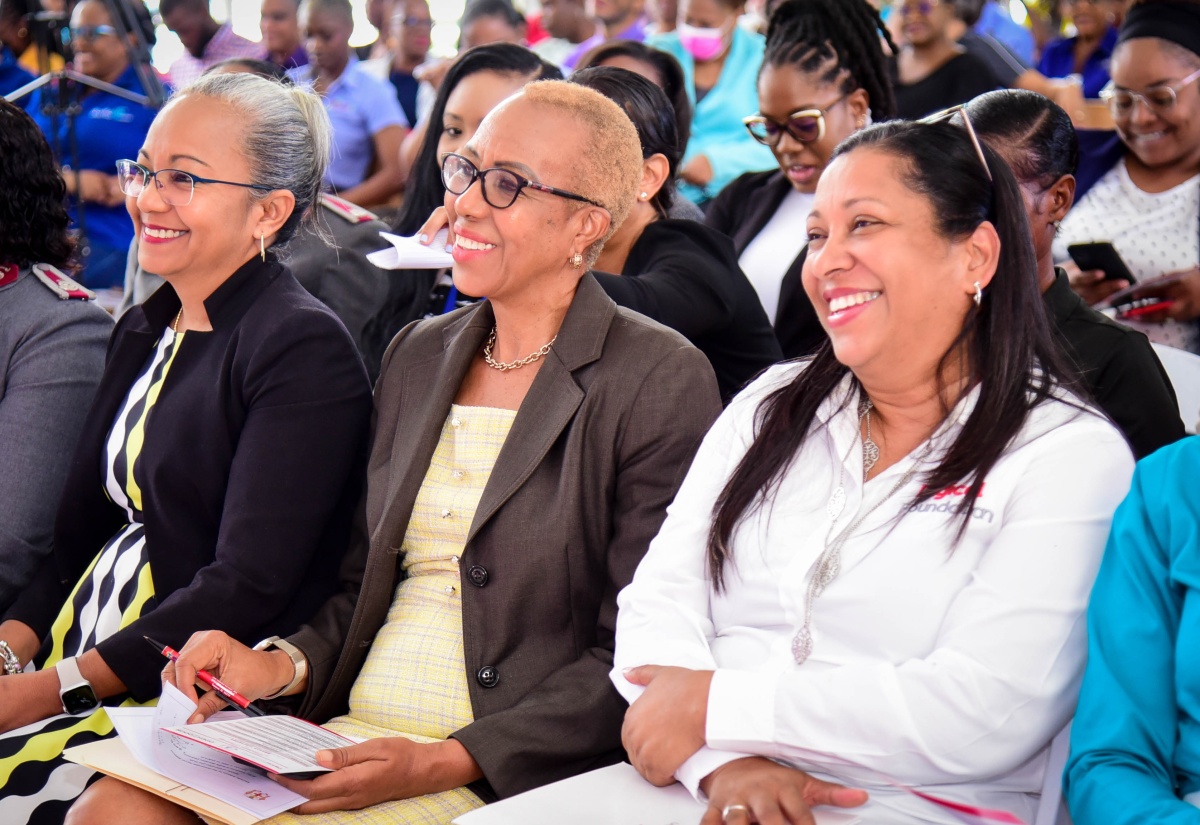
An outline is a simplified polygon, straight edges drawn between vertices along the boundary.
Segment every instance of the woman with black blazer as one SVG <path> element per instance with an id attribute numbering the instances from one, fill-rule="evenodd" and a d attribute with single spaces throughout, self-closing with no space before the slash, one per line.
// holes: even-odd
<path id="1" fill-rule="evenodd" d="M 671 103 L 662 90 L 649 80 L 623 68 L 601 66 L 575 71 L 570 81 L 596 90 L 620 105 L 637 129 L 643 157 L 641 186 L 629 216 L 606 244 L 597 262 L 596 279 L 617 305 L 633 309 L 679 332 L 707 356 L 715 372 L 723 401 L 727 402 L 761 372 L 783 358 L 769 322 L 751 286 L 740 269 L 729 238 L 695 220 L 669 218 L 675 201 L 674 181 L 683 152 Z"/>
<path id="2" fill-rule="evenodd" d="M 67 476 L 52 554 L 0 625 L 15 670 L 32 661 L 37 672 L 0 676 L 0 733 L 31 725 L 15 737 L 0 737 L 0 822 L 57 822 L 92 774 L 58 758 L 61 749 L 111 734 L 103 704 L 143 703 L 158 697 L 163 659 L 142 637 L 178 648 L 199 628 L 216 625 L 245 642 L 293 630 L 330 595 L 346 544 L 364 456 L 370 407 L 369 384 L 351 338 L 334 315 L 306 292 L 266 247 L 285 242 L 311 213 L 330 146 L 328 122 L 316 97 L 249 75 L 217 75 L 200 80 L 160 112 L 136 161 L 120 161 L 117 174 L 139 239 L 139 262 L 169 284 L 122 318 L 111 338 L 104 375 Z"/>
<path id="3" fill-rule="evenodd" d="M 623 759 L 619 729 L 625 708 L 610 680 L 617 593 L 628 581 L 658 528 L 704 432 L 720 410 L 715 381 L 705 358 L 676 333 L 612 303 L 586 271 L 635 198 L 642 160 L 636 132 L 618 106 L 592 90 L 559 81 L 531 83 L 492 110 L 469 143 L 442 161 L 457 283 L 464 292 L 489 296 L 478 304 L 406 327 L 387 350 L 376 390 L 376 422 L 361 529 L 344 568 L 343 589 L 282 650 L 252 651 L 220 632 L 196 635 L 163 675 L 191 694 L 194 668 L 207 668 L 248 697 L 295 695 L 302 715 L 367 742 L 326 754 L 331 772 L 310 781 L 278 780 L 310 801 L 270 823 L 447 822 L 490 801 Z M 95 784 L 72 812 L 74 823 L 196 823 L 193 813 L 108 778 Z M 218 709 L 206 694 L 194 719 Z"/>
<path id="4" fill-rule="evenodd" d="M 771 14 L 762 68 L 758 78 L 759 113 L 745 122 L 754 139 L 770 147 L 780 167 L 777 171 L 748 173 L 732 181 L 709 205 L 705 224 L 731 237 L 741 267 L 757 293 L 787 359 L 813 353 L 826 336 L 799 281 L 806 243 L 806 223 L 819 177 L 840 141 L 872 121 L 892 117 L 895 105 L 887 62 L 879 41 L 883 38 L 896 50 L 876 10 L 865 0 L 822 0 L 810 2 L 784 2 Z"/>

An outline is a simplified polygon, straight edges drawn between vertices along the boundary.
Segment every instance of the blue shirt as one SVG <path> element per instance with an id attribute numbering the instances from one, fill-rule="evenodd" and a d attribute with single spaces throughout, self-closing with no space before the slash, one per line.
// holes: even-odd
<path id="1" fill-rule="evenodd" d="M 35 79 L 34 75 L 21 66 L 13 52 L 6 46 L 0 44 L 0 96 L 5 96 Z M 16 105 L 29 109 L 31 96 L 27 96 L 16 102 Z"/>
<path id="2" fill-rule="evenodd" d="M 375 155 L 373 136 L 389 126 L 409 127 L 409 123 L 402 110 L 394 88 L 386 81 L 375 78 L 361 69 L 357 59 L 352 57 L 343 72 L 328 88 L 322 98 L 333 128 L 333 154 L 325 180 L 336 192 L 348 190 L 360 184 L 366 177 Z M 315 78 L 315 67 L 307 66 L 287 72 L 294 81 L 311 86 Z"/>
<path id="3" fill-rule="evenodd" d="M 1097 98 L 1100 92 L 1109 81 L 1109 67 L 1113 51 L 1117 43 L 1118 33 L 1117 29 L 1110 26 L 1099 44 L 1086 61 L 1082 72 L 1083 80 L 1083 90 L 1085 98 Z M 1052 42 L 1045 47 L 1037 69 L 1047 77 L 1063 78 L 1075 72 L 1075 63 L 1074 50 L 1077 38 L 1064 38 Z"/>
<path id="4" fill-rule="evenodd" d="M 679 192 L 697 204 L 712 198 L 733 179 L 746 172 L 773 169 L 777 164 L 770 149 L 754 140 L 741 121 L 758 111 L 757 78 L 764 52 L 764 37 L 735 27 L 731 45 L 717 82 L 697 103 L 695 88 L 693 57 L 682 45 L 676 32 L 647 37 L 646 43 L 673 55 L 683 68 L 686 89 L 693 108 L 692 131 L 683 164 L 700 154 L 708 158 L 714 175 L 708 186 L 702 189 L 687 183 L 679 184 Z"/>
<path id="5" fill-rule="evenodd" d="M 77 167 L 82 170 L 96 170 L 111 176 L 116 175 L 115 162 L 122 159 L 136 159 L 156 112 L 152 109 L 107 92 L 91 90 L 79 100 L 81 111 L 75 122 L 78 151 Z M 84 207 L 85 232 L 93 246 L 127 249 L 133 238 L 133 225 L 124 205 L 110 207 L 88 202 Z M 30 108 L 31 113 L 48 140 L 60 164 L 75 167 L 68 131 L 68 117 L 61 115 L 53 119 L 41 111 L 41 105 L 48 97 L 52 100 L 57 93 L 55 84 L 38 89 Z M 144 93 L 135 67 L 131 66 L 112 84 L 138 94 Z M 76 218 L 76 204 L 73 198 L 70 207 L 73 223 Z"/>
<path id="6" fill-rule="evenodd" d="M 1200 494 L 1195 483 L 1200 476 L 1200 438 L 1191 437 L 1161 449 L 1138 463 L 1129 493 L 1116 512 L 1088 612 L 1089 658 L 1072 732 L 1071 753 L 1063 780 L 1074 825 L 1195 825 L 1200 822 L 1200 809 L 1180 800 L 1181 796 L 1200 790 Z"/>
<path id="7" fill-rule="evenodd" d="M 419 87 L 420 83 L 410 72 L 398 71 L 391 71 L 389 80 L 395 89 L 398 100 L 409 124 L 417 123 L 418 118 L 417 107 Z"/>
<path id="8" fill-rule="evenodd" d="M 1007 6 L 1007 0 L 1000 2 L 989 0 L 983 4 L 980 17 L 974 28 L 976 32 L 991 36 L 1009 48 L 1026 64 L 1033 64 L 1035 44 L 1032 33 L 1023 26 L 1015 22 L 1003 6 Z"/>

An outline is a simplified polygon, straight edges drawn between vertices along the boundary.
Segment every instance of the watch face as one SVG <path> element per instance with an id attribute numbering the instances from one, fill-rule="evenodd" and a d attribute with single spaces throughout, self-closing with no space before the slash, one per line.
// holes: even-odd
<path id="1" fill-rule="evenodd" d="M 65 691 L 60 695 L 66 713 L 73 715 L 79 715 L 92 710 L 100 704 L 91 686 L 87 684 L 80 684 Z"/>

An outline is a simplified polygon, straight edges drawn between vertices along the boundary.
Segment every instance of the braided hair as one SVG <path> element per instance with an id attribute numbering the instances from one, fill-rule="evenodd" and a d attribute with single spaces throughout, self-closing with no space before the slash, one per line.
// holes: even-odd
<path id="1" fill-rule="evenodd" d="M 866 0 L 786 0 L 775 8 L 769 19 L 763 65 L 777 67 L 790 64 L 805 74 L 818 74 L 823 84 L 838 84 L 843 95 L 862 87 L 869 96 L 872 119 L 876 122 L 894 118 L 895 110 L 891 68 L 880 44 L 881 36 L 894 56 L 899 50 L 875 8 Z"/>

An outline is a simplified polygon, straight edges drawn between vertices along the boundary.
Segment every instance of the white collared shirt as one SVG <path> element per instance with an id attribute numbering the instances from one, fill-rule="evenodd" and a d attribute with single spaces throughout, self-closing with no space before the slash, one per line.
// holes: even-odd
<path id="1" fill-rule="evenodd" d="M 814 604 L 814 650 L 805 665 L 796 666 L 790 644 L 803 619 L 809 570 L 825 548 L 831 522 L 826 503 L 842 478 L 847 498 L 837 523 L 838 531 L 885 496 L 910 467 L 923 447 L 864 484 L 857 412 L 848 377 L 822 405 L 812 430 L 769 505 L 752 514 L 734 532 L 724 591 L 714 595 L 707 572 L 706 542 L 714 501 L 752 441 L 754 415 L 760 401 L 804 368 L 794 362 L 770 369 L 735 400 L 711 429 L 632 583 L 620 594 L 613 682 L 630 702 L 642 691 L 624 680 L 621 670 L 648 663 L 715 671 L 709 696 L 705 747 L 685 763 L 676 776 L 696 794 L 701 778 L 729 760 L 748 754 L 767 756 L 870 792 L 864 822 L 955 822 L 933 806 L 890 786 L 890 780 L 971 804 L 1004 809 L 1031 820 L 1045 768 L 1047 745 L 1073 714 L 1086 654 L 1084 613 L 1114 510 L 1128 489 L 1134 460 L 1121 434 L 1102 417 L 1055 399 L 1039 405 L 987 477 L 963 539 L 951 548 L 966 485 L 940 492 L 929 502 L 908 510 L 922 483 L 920 471 L 861 524 L 842 549 L 841 571 Z M 978 397 L 977 388 L 952 411 L 924 465 L 932 467 L 960 430 Z"/>

